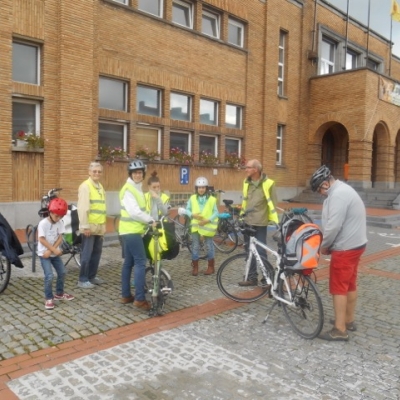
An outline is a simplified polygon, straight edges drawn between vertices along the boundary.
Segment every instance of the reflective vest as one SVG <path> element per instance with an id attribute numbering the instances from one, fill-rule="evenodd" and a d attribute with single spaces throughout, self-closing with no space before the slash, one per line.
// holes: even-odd
<path id="1" fill-rule="evenodd" d="M 150 213 L 151 211 L 151 200 L 152 198 L 149 192 L 148 192 L 144 194 L 146 206 L 146 212 Z M 166 204 L 169 200 L 170 199 L 169 196 L 162 192 L 160 197 L 163 204 Z M 159 210 L 159 216 L 162 216 L 161 212 Z"/>
<path id="2" fill-rule="evenodd" d="M 106 211 L 105 192 L 102 185 L 99 183 L 97 188 L 90 179 L 85 181 L 89 188 L 90 193 L 89 194 L 89 199 L 90 205 L 88 219 L 88 223 L 91 224 L 101 225 L 106 223 Z"/>
<path id="3" fill-rule="evenodd" d="M 122 202 L 125 192 L 128 191 L 134 196 L 141 210 L 145 212 L 146 208 L 145 201 L 143 193 L 138 190 L 129 183 L 126 183 L 122 188 L 119 194 L 120 204 L 121 202 L 121 214 L 119 226 L 119 234 L 136 234 L 134 233 L 144 234 L 147 228 L 147 224 L 132 219 L 129 214 L 126 210 Z"/>
<path id="4" fill-rule="evenodd" d="M 271 187 L 274 183 L 274 181 L 270 179 L 267 179 L 262 182 L 262 186 L 266 200 L 267 200 L 268 210 L 268 220 L 271 221 L 275 222 L 277 225 L 279 221 L 278 216 L 278 215 L 275 208 L 270 196 L 270 189 Z M 243 195 L 242 210 L 245 211 L 247 206 L 248 193 L 249 183 L 246 178 L 244 182 L 243 187 Z"/>
<path id="5" fill-rule="evenodd" d="M 210 219 L 213 214 L 214 208 L 216 204 L 216 198 L 213 196 L 209 196 L 205 204 L 202 212 L 200 212 L 200 206 L 197 199 L 197 195 L 192 195 L 190 199 L 191 205 L 192 214 L 199 214 L 206 219 Z M 191 223 L 191 232 L 198 232 L 201 236 L 213 237 L 216 232 L 218 224 L 218 219 L 210 222 L 203 226 L 199 226 L 199 220 L 192 218 Z"/>

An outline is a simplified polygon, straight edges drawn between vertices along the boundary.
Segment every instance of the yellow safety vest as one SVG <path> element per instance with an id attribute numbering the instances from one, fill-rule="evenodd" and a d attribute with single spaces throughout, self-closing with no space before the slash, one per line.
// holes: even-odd
<path id="1" fill-rule="evenodd" d="M 121 214 L 119 226 L 119 234 L 137 234 L 135 233 L 144 234 L 147 227 L 146 223 L 143 223 L 132 219 L 129 214 L 126 210 L 122 202 L 125 192 L 128 191 L 133 194 L 139 206 L 142 211 L 146 211 L 144 195 L 129 183 L 126 183 L 122 188 L 119 194 L 119 197 L 121 205 Z"/>
<path id="2" fill-rule="evenodd" d="M 149 214 L 151 211 L 151 200 L 152 198 L 149 192 L 148 192 L 144 194 L 145 198 L 146 206 L 146 210 Z M 163 204 L 166 204 L 169 200 L 170 199 L 169 196 L 162 192 L 160 197 Z M 159 210 L 159 216 L 162 216 L 161 212 Z"/>
<path id="3" fill-rule="evenodd" d="M 200 206 L 197 199 L 197 195 L 193 195 L 190 197 L 192 214 L 199 214 L 206 219 L 210 219 L 213 214 L 214 208 L 216 204 L 216 198 L 213 196 L 209 196 L 204 207 L 202 212 L 200 212 Z M 218 224 L 218 219 L 210 222 L 203 226 L 199 226 L 199 220 L 193 218 L 191 221 L 191 232 L 198 232 L 201 236 L 213 237 L 216 232 Z"/>
<path id="4" fill-rule="evenodd" d="M 267 179 L 262 182 L 262 187 L 267 201 L 268 209 L 268 217 L 269 221 L 274 221 L 277 225 L 279 221 L 277 212 L 270 196 L 270 189 L 271 187 L 274 183 L 274 181 L 270 179 Z M 242 211 L 245 212 L 246 210 L 247 204 L 249 183 L 246 178 L 244 182 L 243 187 L 243 194 Z"/>
<path id="5" fill-rule="evenodd" d="M 90 205 L 88 219 L 88 223 L 91 224 L 101 225 L 106 223 L 106 211 L 105 192 L 102 185 L 99 182 L 99 187 L 94 186 L 92 181 L 89 179 L 85 181 L 89 188 L 89 199 Z"/>

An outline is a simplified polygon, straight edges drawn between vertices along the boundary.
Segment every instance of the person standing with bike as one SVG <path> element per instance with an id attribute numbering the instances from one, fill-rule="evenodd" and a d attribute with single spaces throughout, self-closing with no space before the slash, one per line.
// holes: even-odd
<path id="1" fill-rule="evenodd" d="M 96 286 L 105 282 L 97 277 L 98 269 L 102 252 L 103 242 L 104 235 L 106 231 L 106 194 L 104 189 L 100 182 L 100 180 L 103 169 L 102 165 L 97 162 L 91 162 L 89 166 L 89 178 L 82 183 L 79 188 L 77 208 L 79 219 L 79 227 L 82 239 L 81 264 L 78 287 L 88 289 Z"/>
<path id="2" fill-rule="evenodd" d="M 134 306 L 146 311 L 150 311 L 151 305 L 145 298 L 145 277 L 146 255 L 144 244 L 142 238 L 149 224 L 156 228 L 156 221 L 146 210 L 146 206 L 145 197 L 142 188 L 142 183 L 145 177 L 146 167 L 141 160 L 134 160 L 128 166 L 128 179 L 118 195 L 121 203 L 121 214 L 119 226 L 119 234 L 121 234 L 124 251 L 124 262 L 122 267 L 121 280 L 122 294 L 121 303 L 125 304 L 133 302 Z M 130 284 L 133 266 L 134 268 L 135 296 L 132 296 Z"/>
<path id="3" fill-rule="evenodd" d="M 243 200 L 241 213 L 245 214 L 244 221 L 256 231 L 255 235 L 256 239 L 263 243 L 267 243 L 267 227 L 269 222 L 278 223 L 278 215 L 275 207 L 276 203 L 275 182 L 262 172 L 262 165 L 258 160 L 254 159 L 246 163 L 245 171 L 247 176 L 243 184 Z M 239 286 L 257 286 L 258 282 L 257 269 L 255 260 L 253 260 L 249 271 L 248 280 L 244 281 L 238 282 Z M 264 249 L 257 247 L 260 254 L 266 257 L 266 253 Z M 246 245 L 248 248 L 249 237 L 245 238 Z"/>
<path id="4" fill-rule="evenodd" d="M 322 215 L 322 223 L 323 241 L 321 245 L 321 254 L 331 255 L 329 289 L 333 299 L 335 319 L 331 321 L 333 328 L 321 334 L 319 338 L 330 341 L 349 341 L 348 331 L 355 331 L 356 327 L 354 322 L 357 297 L 357 275 L 360 258 L 364 252 L 367 244 L 366 223 L 366 211 L 364 203 L 356 191 L 349 185 L 334 178 L 329 168 L 323 165 L 311 177 L 310 184 L 313 192 L 317 192 L 326 197 L 323 204 Z"/>
<path id="5" fill-rule="evenodd" d="M 187 215 L 191 220 L 191 232 L 193 245 L 192 254 L 192 276 L 198 276 L 200 239 L 203 235 L 207 248 L 207 254 L 208 266 L 203 275 L 212 275 L 215 271 L 215 264 L 213 238 L 216 232 L 218 224 L 218 210 L 216 202 L 216 198 L 209 193 L 209 185 L 208 180 L 204 177 L 198 177 L 195 182 L 195 189 L 196 193 L 189 198 L 186 208 L 179 208 L 178 213 L 181 215 Z"/>

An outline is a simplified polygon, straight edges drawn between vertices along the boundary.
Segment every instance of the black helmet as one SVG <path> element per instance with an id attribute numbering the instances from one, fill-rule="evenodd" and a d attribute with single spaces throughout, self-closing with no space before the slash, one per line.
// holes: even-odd
<path id="1" fill-rule="evenodd" d="M 143 179 L 145 178 L 146 166 L 141 160 L 133 160 L 135 161 L 131 161 L 128 165 L 128 169 L 129 177 L 133 171 L 138 170 L 142 170 L 143 172 Z"/>
<path id="2" fill-rule="evenodd" d="M 313 192 L 316 192 L 320 186 L 324 181 L 328 180 L 331 175 L 331 170 L 330 172 L 329 168 L 324 165 L 319 168 L 319 169 L 315 171 L 311 178 L 310 182 L 311 188 Z"/>

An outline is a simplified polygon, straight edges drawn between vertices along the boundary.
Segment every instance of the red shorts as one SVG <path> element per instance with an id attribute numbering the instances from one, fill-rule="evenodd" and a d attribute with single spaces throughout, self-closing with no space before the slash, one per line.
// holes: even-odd
<path id="1" fill-rule="evenodd" d="M 329 286 L 330 294 L 335 295 L 347 295 L 348 292 L 356 291 L 357 287 L 356 285 L 358 266 L 361 256 L 365 250 L 365 246 L 355 250 L 336 251 L 332 251 L 331 255 L 330 270 L 330 281 Z"/>

